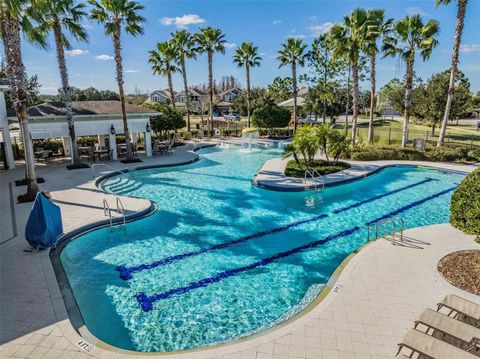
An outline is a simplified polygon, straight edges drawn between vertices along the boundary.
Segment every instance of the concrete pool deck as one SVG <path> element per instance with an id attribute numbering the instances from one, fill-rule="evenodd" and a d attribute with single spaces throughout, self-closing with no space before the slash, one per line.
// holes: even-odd
<path id="1" fill-rule="evenodd" d="M 479 303 L 479 298 L 449 285 L 436 270 L 437 263 L 445 255 L 456 250 L 479 248 L 472 238 L 445 224 L 408 230 L 405 235 L 431 243 L 420 249 L 391 245 L 386 239 L 373 242 L 352 257 L 338 277 L 331 292 L 307 313 L 285 324 L 241 341 L 211 349 L 176 355 L 158 356 L 172 358 L 253 358 L 257 359 L 308 358 L 393 358 L 396 346 L 421 310 L 432 307 L 447 293 L 455 293 Z M 0 172 L 0 200 L 2 232 L 0 242 L 0 358 L 140 358 L 146 355 L 130 355 L 96 347 L 90 354 L 76 345 L 82 338 L 71 325 L 47 251 L 33 253 L 23 252 L 28 246 L 22 233 L 32 204 L 15 204 L 15 197 L 25 189 L 12 186 L 13 180 L 21 178 L 23 169 Z M 91 169 L 68 171 L 62 165 L 50 164 L 38 168 L 39 175 L 47 179 L 40 189 L 49 191 L 61 207 L 65 231 L 70 231 L 103 217 L 102 201 L 105 195 L 95 187 Z M 194 152 L 177 149 L 172 156 L 155 157 L 138 164 L 125 165 L 117 162 L 112 163 L 115 170 L 148 165 L 170 165 L 196 159 Z M 150 201 L 125 197 L 124 205 L 132 214 L 150 206 Z"/>

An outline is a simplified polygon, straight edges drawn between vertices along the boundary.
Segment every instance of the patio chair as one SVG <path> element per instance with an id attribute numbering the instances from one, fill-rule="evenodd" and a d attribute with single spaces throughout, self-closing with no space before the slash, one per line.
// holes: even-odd
<path id="1" fill-rule="evenodd" d="M 174 145 L 175 141 L 172 139 L 168 144 L 166 147 L 166 154 L 169 155 L 173 152 Z"/>
<path id="2" fill-rule="evenodd" d="M 449 294 L 439 303 L 437 305 L 437 311 L 441 311 L 443 309 L 447 309 L 447 315 L 473 326 L 480 327 L 480 305 L 458 296 L 453 294 Z"/>
<path id="3" fill-rule="evenodd" d="M 419 327 L 426 328 L 425 333 L 431 335 L 436 338 L 447 342 L 465 350 L 470 351 L 477 348 L 476 347 L 474 338 L 480 338 L 480 329 L 467 324 L 439 312 L 426 308 L 415 322 L 414 328 L 418 330 Z"/>
<path id="4" fill-rule="evenodd" d="M 399 346 L 397 357 L 400 355 L 402 350 L 406 347 L 411 353 L 406 357 L 412 357 L 412 353 L 418 353 L 419 355 L 437 359 L 478 359 L 478 357 L 473 354 L 454 346 L 440 340 L 414 329 L 410 329 L 406 334 Z"/>

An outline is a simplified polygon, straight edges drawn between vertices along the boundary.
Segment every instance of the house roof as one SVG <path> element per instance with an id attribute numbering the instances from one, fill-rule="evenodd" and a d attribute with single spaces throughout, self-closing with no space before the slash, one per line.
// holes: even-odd
<path id="1" fill-rule="evenodd" d="M 110 100 L 108 101 L 73 101 L 72 104 L 73 115 L 121 115 L 121 101 Z M 64 103 L 59 101 L 54 102 L 49 102 L 41 104 L 28 108 L 28 112 L 29 116 L 34 117 L 66 116 L 66 109 Z M 132 104 L 126 103 L 126 112 L 129 114 L 150 113 L 155 112 Z"/>
<path id="2" fill-rule="evenodd" d="M 285 107 L 293 107 L 293 98 L 289 98 L 291 99 L 288 99 L 277 104 L 280 106 Z M 297 96 L 297 106 L 302 106 L 305 104 L 305 100 L 304 98 L 299 96 L 298 98 Z"/>
<path id="3" fill-rule="evenodd" d="M 219 96 L 223 96 L 229 93 L 233 93 L 237 95 L 242 91 L 242 90 L 236 87 L 229 89 L 219 94 Z"/>
<path id="4" fill-rule="evenodd" d="M 233 106 L 233 103 L 225 101 L 220 101 L 222 102 L 219 102 L 215 105 L 222 107 L 228 107 Z"/>
<path id="5" fill-rule="evenodd" d="M 164 89 L 162 90 L 155 90 L 150 93 L 150 97 L 151 97 L 156 94 L 158 94 L 167 98 L 170 98 L 170 91 L 168 89 Z M 174 94 L 175 96 L 175 91 Z"/>

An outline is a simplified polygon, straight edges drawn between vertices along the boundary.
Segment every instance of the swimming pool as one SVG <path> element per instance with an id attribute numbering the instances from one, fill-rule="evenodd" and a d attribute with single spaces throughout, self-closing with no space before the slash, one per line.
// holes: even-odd
<path id="1" fill-rule="evenodd" d="M 448 222 L 450 194 L 464 176 L 460 174 L 410 166 L 391 167 L 365 179 L 316 192 L 274 192 L 252 186 L 251 179 L 265 160 L 281 155 L 277 150 L 263 150 L 247 153 L 237 148 L 227 149 L 211 147 L 199 151 L 201 158 L 198 162 L 185 166 L 137 171 L 107 179 L 102 184 L 103 190 L 125 195 L 144 197 L 157 203 L 159 209 L 151 216 L 120 226 L 91 231 L 70 242 L 62 251 L 60 257 L 85 324 L 96 337 L 112 345 L 125 349 L 141 351 L 172 351 L 196 348 L 237 339 L 273 326 L 295 315 L 315 298 L 338 265 L 351 253 L 367 241 L 367 224 L 383 218 L 401 216 L 408 228 L 431 224 Z"/>

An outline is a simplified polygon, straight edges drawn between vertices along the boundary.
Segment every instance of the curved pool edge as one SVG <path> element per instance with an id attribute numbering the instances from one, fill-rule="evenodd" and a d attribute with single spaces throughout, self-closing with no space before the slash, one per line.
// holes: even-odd
<path id="1" fill-rule="evenodd" d="M 370 240 L 349 254 L 338 266 L 329 278 L 327 282 L 322 289 L 314 299 L 300 311 L 291 317 L 277 324 L 254 333 L 235 339 L 229 341 L 191 349 L 167 352 L 144 352 L 124 349 L 110 344 L 96 337 L 88 328 L 84 321 L 60 259 L 61 250 L 71 241 L 80 236 L 88 232 L 98 228 L 92 228 L 81 233 L 77 234 L 67 241 L 62 243 L 62 247 L 56 255 L 50 252 L 50 257 L 68 315 L 69 320 L 78 335 L 96 347 L 106 351 L 122 354 L 140 356 L 156 356 L 160 357 L 186 355 L 196 353 L 208 354 L 208 352 L 227 348 L 232 349 L 236 346 L 255 340 L 265 341 L 270 339 L 269 335 L 274 334 L 283 329 L 285 329 L 310 313 L 321 304 L 329 305 L 327 301 L 338 291 L 336 284 L 340 277 L 349 267 L 348 265 L 354 257 L 375 242 L 377 240 Z M 154 211 L 141 217 L 143 218 L 153 213 Z M 136 220 L 141 218 L 130 219 L 130 222 Z"/>
<path id="2" fill-rule="evenodd" d="M 371 176 L 377 174 L 387 168 L 400 166 L 425 167 L 447 172 L 460 174 L 464 175 L 478 168 L 474 165 L 461 164 L 445 162 L 417 161 L 392 160 L 386 161 L 354 161 L 344 160 L 344 162 L 358 166 L 375 166 L 371 169 L 366 169 L 361 173 L 357 175 L 347 176 L 343 178 L 336 177 L 349 171 L 348 169 L 323 176 L 325 181 L 323 186 L 326 188 L 351 183 Z M 252 184 L 257 187 L 267 190 L 279 192 L 301 192 L 314 190 L 319 186 L 314 184 L 305 184 L 301 178 L 288 177 L 284 173 L 286 164 L 281 168 L 279 167 L 274 170 L 266 169 L 272 162 L 280 160 L 277 158 L 265 162 L 252 178 Z M 260 178 L 267 172 L 271 179 Z"/>

